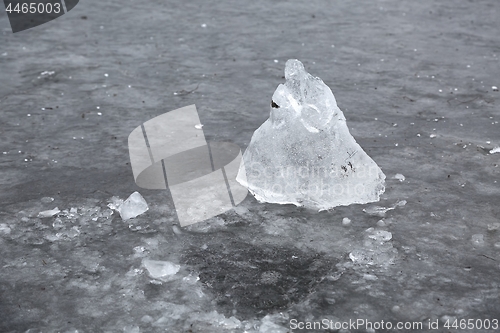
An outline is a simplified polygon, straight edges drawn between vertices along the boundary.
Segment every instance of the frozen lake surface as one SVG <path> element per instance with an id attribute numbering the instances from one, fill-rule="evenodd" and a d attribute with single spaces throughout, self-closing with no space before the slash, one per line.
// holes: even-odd
<path id="1" fill-rule="evenodd" d="M 458 1 L 447 0 L 305 1 L 197 1 L 186 4 L 169 4 L 159 1 L 87 1 L 57 20 L 21 33 L 11 33 L 5 12 L 0 11 L 0 332 L 291 332 L 293 322 L 326 321 L 339 324 L 359 319 L 377 322 L 423 323 L 422 332 L 491 332 L 496 330 L 445 328 L 444 324 L 465 319 L 500 320 L 500 153 L 500 91 L 500 5 L 496 0 Z M 208 141 L 232 141 L 245 150 L 254 131 L 268 118 L 271 95 L 283 79 L 284 64 L 290 58 L 300 59 L 311 74 L 321 77 L 333 92 L 353 137 L 386 174 L 386 190 L 378 203 L 340 207 L 319 213 L 290 205 L 260 204 L 250 194 L 237 208 L 204 222 L 180 228 L 169 192 L 139 189 L 134 183 L 127 147 L 128 133 L 151 117 L 195 103 Z M 150 210 L 125 222 L 108 205 L 113 195 L 124 199 L 139 190 Z M 399 332 L 405 330 L 352 327 L 331 332 Z M 427 323 L 438 322 L 438 329 L 430 330 Z"/>

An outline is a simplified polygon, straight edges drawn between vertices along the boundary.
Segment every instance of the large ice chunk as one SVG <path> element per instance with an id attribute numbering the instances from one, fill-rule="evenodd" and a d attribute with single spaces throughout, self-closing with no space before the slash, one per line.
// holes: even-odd
<path id="1" fill-rule="evenodd" d="M 297 60 L 287 60 L 285 71 L 286 82 L 278 86 L 272 97 L 270 117 L 254 133 L 249 146 L 244 153 L 237 180 L 248 189 L 259 201 L 283 204 L 288 203 L 323 210 L 337 206 L 378 201 L 385 188 L 385 175 L 373 160 L 367 155 L 350 134 L 343 113 L 338 107 L 332 91 L 321 79 L 306 72 L 302 63 Z"/>

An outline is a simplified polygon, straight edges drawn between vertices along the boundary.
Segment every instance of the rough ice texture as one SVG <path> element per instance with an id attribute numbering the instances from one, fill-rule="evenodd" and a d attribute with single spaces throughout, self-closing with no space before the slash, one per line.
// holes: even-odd
<path id="1" fill-rule="evenodd" d="M 332 91 L 321 79 L 306 72 L 302 63 L 297 60 L 288 60 L 285 69 L 286 84 L 280 84 L 272 96 L 270 118 L 254 132 L 249 146 L 244 154 L 237 179 L 243 185 L 261 202 L 292 204 L 323 210 L 337 206 L 378 201 L 385 188 L 385 175 L 377 165 L 361 148 L 349 132 L 344 115 L 338 107 Z"/>
<path id="2" fill-rule="evenodd" d="M 120 215 L 123 220 L 127 220 L 138 216 L 142 214 L 148 210 L 148 206 L 147 203 L 140 193 L 136 191 L 129 196 L 117 209 Z"/>

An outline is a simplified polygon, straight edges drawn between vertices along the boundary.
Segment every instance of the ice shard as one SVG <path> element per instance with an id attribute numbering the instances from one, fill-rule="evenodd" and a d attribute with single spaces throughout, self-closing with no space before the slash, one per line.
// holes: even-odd
<path id="1" fill-rule="evenodd" d="M 272 97 L 270 117 L 254 133 L 250 143 L 243 156 L 237 179 L 244 186 L 261 202 L 284 204 L 294 204 L 320 210 L 356 203 L 360 204 L 378 201 L 385 188 L 385 175 L 377 165 L 363 150 L 349 132 L 343 112 L 338 107 L 332 91 L 321 79 L 306 72 L 302 63 L 297 60 L 287 60 L 285 71 L 286 82 L 278 86 Z"/>

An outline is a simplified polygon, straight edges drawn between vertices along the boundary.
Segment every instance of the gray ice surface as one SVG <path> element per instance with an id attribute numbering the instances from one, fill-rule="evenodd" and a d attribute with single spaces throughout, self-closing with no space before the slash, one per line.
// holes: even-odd
<path id="1" fill-rule="evenodd" d="M 4 10 L 0 16 L 0 332 L 288 332 L 291 320 L 344 322 L 363 318 L 372 321 L 439 323 L 439 330 L 424 329 L 415 332 L 493 332 L 482 329 L 464 330 L 444 329 L 447 319 L 500 319 L 500 228 L 500 154 L 489 152 L 500 146 L 500 93 L 491 87 L 500 87 L 500 36 L 499 3 L 495 0 L 458 1 L 450 0 L 269 1 L 227 2 L 210 0 L 186 2 L 82 0 L 71 12 L 45 25 L 12 35 Z M 182 229 L 178 224 L 168 191 L 140 190 L 134 183 L 127 150 L 128 133 L 151 117 L 195 103 L 208 141 L 231 141 L 245 149 L 254 131 L 269 117 L 269 96 L 282 81 L 284 62 L 291 58 L 301 59 L 310 72 L 315 73 L 331 88 L 357 142 L 387 175 L 385 192 L 376 204 L 352 205 L 318 213 L 290 205 L 260 204 L 250 196 L 232 211 Z M 148 203 L 149 211 L 125 222 L 106 205 L 113 196 L 124 198 L 138 190 Z M 181 265 L 177 273 L 158 279 L 152 278 L 143 264 L 145 259 Z M 404 199 L 408 203 L 385 212 L 385 218 L 374 213 L 391 207 Z M 61 211 L 53 216 L 38 218 L 38 213 L 56 208 Z M 371 332 L 360 328 L 340 332 Z"/>

